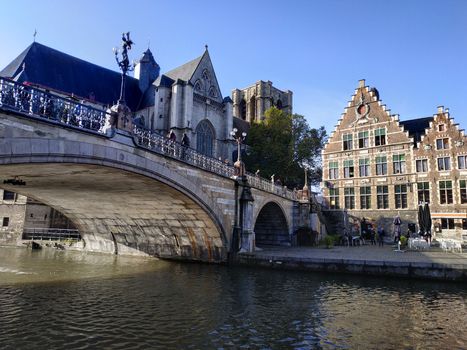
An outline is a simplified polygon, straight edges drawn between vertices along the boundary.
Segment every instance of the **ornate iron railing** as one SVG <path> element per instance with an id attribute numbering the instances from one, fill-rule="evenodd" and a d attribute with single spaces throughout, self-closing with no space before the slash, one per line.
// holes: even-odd
<path id="1" fill-rule="evenodd" d="M 46 120 L 55 123 L 104 134 L 104 127 L 107 115 L 105 110 L 101 110 L 78 102 L 70 98 L 65 98 L 51 93 L 46 90 L 18 83 L 8 79 L 0 78 L 0 108 L 17 112 L 29 116 Z M 190 148 L 173 141 L 153 131 L 134 126 L 134 137 L 137 145 L 195 166 L 228 178 L 235 176 L 235 168 L 231 165 L 222 161 L 202 154 Z M 247 172 L 247 180 L 251 186 L 289 199 L 296 200 L 296 192 Z"/>
<path id="2" fill-rule="evenodd" d="M 23 114 L 41 118 L 58 123 L 95 132 L 102 133 L 106 118 L 106 114 L 105 110 L 100 110 L 75 101 L 69 98 L 64 98 L 41 89 L 22 84 L 17 83 L 8 79 L 0 78 L 0 108 L 12 110 Z"/>
<path id="3" fill-rule="evenodd" d="M 217 174 L 226 177 L 231 178 L 236 175 L 236 171 L 233 166 L 220 160 L 204 155 L 190 148 L 168 138 L 153 131 L 136 126 L 134 126 L 134 136 L 136 144 L 141 147 L 146 148 L 150 150 L 179 160 L 197 167 Z M 265 179 L 250 173 L 246 174 L 248 182 L 251 186 L 292 200 L 296 200 L 296 192 L 290 190 L 285 187 L 273 183 Z"/>

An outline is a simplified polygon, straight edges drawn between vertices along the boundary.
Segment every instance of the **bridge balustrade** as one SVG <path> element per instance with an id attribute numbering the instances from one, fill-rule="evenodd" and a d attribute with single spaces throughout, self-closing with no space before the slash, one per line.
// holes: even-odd
<path id="1" fill-rule="evenodd" d="M 53 94 L 46 90 L 23 84 L 18 83 L 6 78 L 0 78 L 0 108 L 7 111 L 15 111 L 24 115 L 45 120 L 54 123 L 104 134 L 103 130 L 107 116 L 107 112 L 78 102 L 71 98 L 66 98 Z M 177 142 L 171 140 L 153 131 L 135 126 L 134 131 L 135 142 L 139 146 L 176 159 L 222 176 L 230 178 L 236 175 L 236 169 L 231 165 L 227 164 L 220 160 L 207 156 Z M 296 192 L 275 184 L 270 181 L 247 172 L 246 176 L 249 183 L 252 187 L 293 200 L 297 199 Z"/>
<path id="2" fill-rule="evenodd" d="M 231 165 L 227 164 L 220 160 L 202 154 L 192 149 L 155 132 L 138 126 L 134 126 L 134 134 L 136 144 L 142 147 L 147 148 L 158 153 L 172 157 L 195 166 L 222 176 L 230 178 L 236 175 L 236 169 Z M 265 179 L 247 172 L 246 176 L 249 184 L 253 187 L 264 191 L 273 193 L 292 200 L 297 200 L 296 192 L 288 189 L 284 186 L 277 185 Z"/>
<path id="3" fill-rule="evenodd" d="M 84 104 L 77 102 L 70 98 L 65 98 L 52 94 L 46 90 L 41 89 L 26 85 L 17 83 L 8 79 L 0 78 L 0 108 L 8 110 L 16 111 L 23 114 L 41 118 L 61 124 L 84 129 L 95 132 L 102 133 L 106 118 L 106 112 Z"/>

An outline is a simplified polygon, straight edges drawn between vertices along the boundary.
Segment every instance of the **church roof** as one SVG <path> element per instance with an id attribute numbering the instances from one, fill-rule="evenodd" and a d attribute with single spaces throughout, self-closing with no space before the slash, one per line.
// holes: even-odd
<path id="1" fill-rule="evenodd" d="M 13 79 L 20 83 L 27 82 L 62 92 L 75 95 L 87 99 L 93 99 L 101 104 L 111 105 L 117 102 L 120 96 L 121 74 L 119 73 L 72 56 L 38 43 L 34 42 L 0 72 L 0 76 Z M 132 110 L 136 110 L 142 95 L 137 79 L 128 76 L 126 80 L 126 92 L 125 97 L 127 104 Z"/>
<path id="2" fill-rule="evenodd" d="M 176 81 L 179 79 L 184 81 L 187 82 L 191 79 L 202 59 L 207 52 L 206 50 L 202 55 L 197 58 L 182 65 L 164 74 L 165 75 L 170 78 L 174 81 Z"/>

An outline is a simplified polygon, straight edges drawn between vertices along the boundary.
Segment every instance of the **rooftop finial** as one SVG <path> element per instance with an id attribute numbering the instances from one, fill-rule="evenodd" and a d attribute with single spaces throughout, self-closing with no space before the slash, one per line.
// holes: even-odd
<path id="1" fill-rule="evenodd" d="M 37 29 L 35 29 L 33 36 L 33 42 L 35 42 L 36 41 Z"/>
<path id="2" fill-rule="evenodd" d="M 208 48 L 208 45 L 206 43 L 205 45 L 205 49 L 207 52 Z"/>

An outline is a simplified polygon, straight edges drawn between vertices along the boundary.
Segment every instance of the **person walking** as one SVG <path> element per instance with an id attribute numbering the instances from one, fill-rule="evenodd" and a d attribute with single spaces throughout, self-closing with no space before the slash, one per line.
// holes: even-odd
<path id="1" fill-rule="evenodd" d="M 384 246 L 384 237 L 385 233 L 383 227 L 380 225 L 378 228 L 378 246 Z"/>

